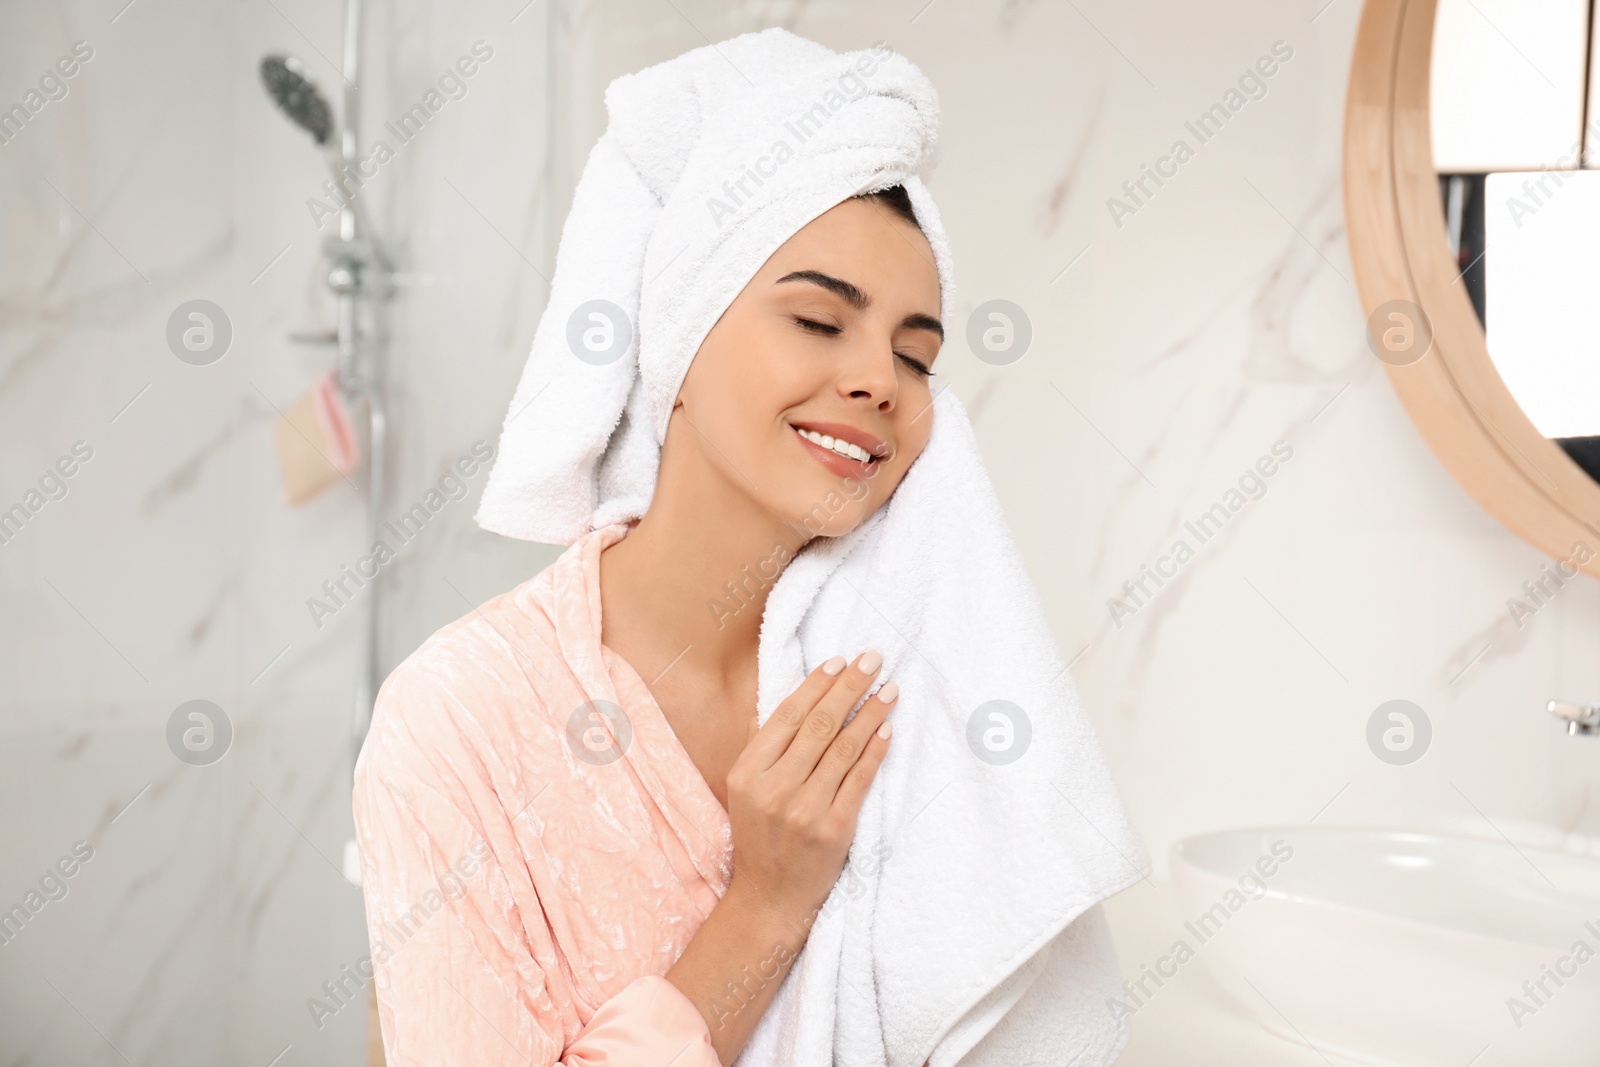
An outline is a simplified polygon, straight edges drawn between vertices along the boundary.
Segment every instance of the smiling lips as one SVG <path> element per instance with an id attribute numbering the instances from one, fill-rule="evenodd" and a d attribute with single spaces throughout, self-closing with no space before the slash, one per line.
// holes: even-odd
<path id="1" fill-rule="evenodd" d="M 887 443 L 850 426 L 832 423 L 791 424 L 804 448 L 833 473 L 843 476 L 849 476 L 870 473 L 888 453 Z"/>

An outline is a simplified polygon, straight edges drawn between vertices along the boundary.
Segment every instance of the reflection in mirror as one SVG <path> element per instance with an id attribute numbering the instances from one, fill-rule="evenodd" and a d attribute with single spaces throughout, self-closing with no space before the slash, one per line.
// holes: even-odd
<path id="1" fill-rule="evenodd" d="M 1467 293 L 1485 331 L 1487 350 L 1511 394 L 1540 433 L 1558 443 L 1590 476 L 1600 483 L 1600 357 L 1595 294 L 1600 293 L 1600 95 L 1596 92 L 1594 0 L 1439 0 L 1434 31 L 1430 94 L 1433 159 L 1439 178 L 1446 236 Z"/>

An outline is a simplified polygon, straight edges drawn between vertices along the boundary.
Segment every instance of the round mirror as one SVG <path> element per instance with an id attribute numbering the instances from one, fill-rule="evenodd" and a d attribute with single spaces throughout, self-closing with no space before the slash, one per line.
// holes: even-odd
<path id="1" fill-rule="evenodd" d="M 1369 341 L 1419 429 L 1440 459 L 1475 498 L 1510 527 L 1557 559 L 1600 577 L 1600 347 L 1589 330 L 1600 277 L 1600 68 L 1595 61 L 1595 0 L 1367 0 L 1358 34 L 1346 114 L 1345 189 L 1350 244 L 1369 327 Z"/>
<path id="2" fill-rule="evenodd" d="M 1591 118 L 1599 74 L 1591 60 L 1594 36 L 1592 0 L 1439 0 L 1435 18 L 1430 79 L 1432 156 L 1439 176 L 1445 234 L 1496 370 L 1535 429 L 1558 444 L 1589 476 L 1600 482 L 1600 348 L 1593 333 L 1600 276 L 1600 159 L 1599 116 Z"/>

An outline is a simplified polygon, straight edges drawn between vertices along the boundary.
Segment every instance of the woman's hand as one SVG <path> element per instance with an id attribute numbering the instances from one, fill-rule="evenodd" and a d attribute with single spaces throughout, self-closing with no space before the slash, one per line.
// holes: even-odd
<path id="1" fill-rule="evenodd" d="M 894 682 L 887 683 L 841 728 L 846 715 L 872 683 L 881 665 L 881 656 L 869 651 L 848 668 L 839 656 L 818 667 L 751 737 L 728 774 L 728 808 L 734 847 L 734 874 L 725 892 L 665 977 L 687 996 L 706 1020 L 718 1061 L 730 1064 L 742 1049 L 807 937 L 812 922 L 840 873 L 854 834 L 859 810 L 888 749 L 887 717 L 899 692 Z"/>
<path id="2" fill-rule="evenodd" d="M 888 749 L 890 725 L 886 721 L 899 692 L 896 683 L 886 682 L 845 726 L 844 719 L 876 677 L 883 659 L 871 650 L 847 667 L 838 655 L 817 668 L 771 715 L 753 736 L 727 775 L 735 870 L 729 888 L 764 911 L 809 923 L 838 879 L 854 835 L 859 810 Z"/>

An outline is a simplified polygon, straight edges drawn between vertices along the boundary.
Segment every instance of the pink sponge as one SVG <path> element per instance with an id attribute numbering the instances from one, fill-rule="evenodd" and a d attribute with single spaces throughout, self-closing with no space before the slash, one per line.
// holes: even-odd
<path id="1" fill-rule="evenodd" d="M 275 446 L 283 482 L 282 502 L 297 506 L 319 495 L 327 486 L 351 473 L 360 464 L 356 435 L 339 389 L 336 372 L 330 371 L 320 376 L 275 425 Z"/>

